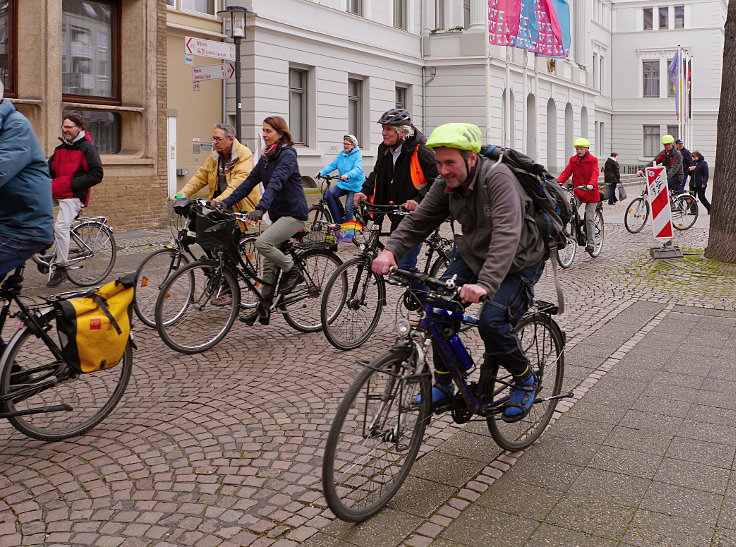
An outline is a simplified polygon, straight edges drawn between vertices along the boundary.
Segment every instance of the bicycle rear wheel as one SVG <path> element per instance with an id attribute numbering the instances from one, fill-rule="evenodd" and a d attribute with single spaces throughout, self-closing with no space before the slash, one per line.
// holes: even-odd
<path id="1" fill-rule="evenodd" d="M 697 219 L 699 214 L 697 202 L 693 197 L 688 194 L 684 194 L 675 198 L 673 207 L 672 208 L 672 220 L 674 228 L 678 230 L 686 230 L 693 226 Z"/>
<path id="2" fill-rule="evenodd" d="M 360 522 L 380 511 L 396 493 L 408 475 L 417 456 L 430 415 L 431 377 L 429 373 L 416 375 L 412 346 L 404 345 L 381 355 L 369 363 L 349 388 L 337 411 L 326 442 L 322 473 L 323 490 L 328 506 L 337 517 L 348 522 Z M 416 395 L 421 395 L 422 403 L 416 404 Z"/>
<path id="3" fill-rule="evenodd" d="M 257 236 L 249 236 L 244 238 L 240 241 L 238 246 L 241 257 L 251 278 L 253 285 L 262 291 L 262 285 L 258 279 L 263 279 L 263 263 L 255 246 Z M 241 291 L 241 308 L 246 309 L 252 309 L 256 307 L 259 302 L 259 298 L 239 276 L 238 280 Z"/>
<path id="4" fill-rule="evenodd" d="M 148 327 L 155 328 L 155 306 L 161 287 L 171 274 L 179 268 L 188 264 L 189 260 L 185 254 L 180 254 L 176 248 L 164 248 L 155 251 L 146 257 L 141 263 L 135 273 L 136 285 L 133 307 L 138 318 Z"/>
<path id="5" fill-rule="evenodd" d="M 20 432 L 30 437 L 43 441 L 58 441 L 82 434 L 96 426 L 112 412 L 123 396 L 131 375 L 133 363 L 131 344 L 128 343 L 120 363 L 112 368 L 91 373 L 74 374 L 67 363 L 57 360 L 44 341 L 26 326 L 16 333 L 9 343 L 1 361 L 0 387 L 0 409 L 4 412 L 46 411 L 8 417 L 9 422 Z"/>
<path id="6" fill-rule="evenodd" d="M 603 216 L 601 211 L 596 211 L 594 219 L 594 249 L 590 256 L 595 257 L 599 256 L 602 250 L 604 242 L 605 232 L 605 226 Z"/>
<path id="7" fill-rule="evenodd" d="M 175 272 L 163 285 L 156 302 L 155 317 L 157 331 L 166 345 L 179 352 L 188 354 L 201 352 L 211 348 L 224 338 L 232 326 L 238 313 L 240 302 L 240 293 L 238 284 L 231 272 L 220 267 L 220 262 L 213 260 L 202 260 L 191 263 Z M 212 301 L 220 296 L 224 297 L 225 302 Z"/>
<path id="8" fill-rule="evenodd" d="M 645 198 L 639 197 L 630 202 L 627 207 L 624 218 L 624 224 L 627 230 L 631 233 L 639 233 L 643 228 L 648 220 L 649 212 L 649 206 L 648 202 Z"/>
<path id="9" fill-rule="evenodd" d="M 535 401 L 526 417 L 517 422 L 509 423 L 502 421 L 502 413 L 496 413 L 487 419 L 490 433 L 497 444 L 505 450 L 516 451 L 528 447 L 540 436 L 551 420 L 558 399 L 546 400 L 550 397 L 558 395 L 561 391 L 564 372 L 564 343 L 559 329 L 548 315 L 539 313 L 524 317 L 516 327 L 521 346 L 539 383 L 539 388 Z M 509 384 L 513 384 L 513 379 L 510 373 L 496 363 L 491 363 L 489 386 L 484 389 L 484 393 L 493 394 L 493 400 L 508 398 L 510 394 Z"/>
<path id="10" fill-rule="evenodd" d="M 322 329 L 321 314 L 321 301 L 323 292 L 328 280 L 342 263 L 341 259 L 334 253 L 327 250 L 318 249 L 306 251 L 298 256 L 302 264 L 305 281 L 301 283 L 290 293 L 283 298 L 284 303 L 281 307 L 284 318 L 291 327 L 301 332 L 316 332 Z"/>
<path id="11" fill-rule="evenodd" d="M 107 277 L 112 270 L 116 259 L 116 244 L 111 230 L 104 224 L 94 221 L 87 221 L 72 228 L 71 233 L 68 260 L 67 275 L 70 281 L 79 286 L 90 286 L 99 284 Z"/>
<path id="12" fill-rule="evenodd" d="M 559 265 L 563 268 L 569 268 L 573 263 L 576 253 L 578 244 L 575 232 L 575 224 L 576 220 L 574 216 L 566 226 L 565 224 L 565 233 L 567 241 L 566 246 L 562 249 L 558 249 L 557 254 L 557 260 Z"/>
<path id="13" fill-rule="evenodd" d="M 324 334 L 329 342 L 338 349 L 347 350 L 359 347 L 373 334 L 381 317 L 382 309 L 386 302 L 386 292 L 384 279 L 370 270 L 370 260 L 362 257 L 357 257 L 346 262 L 336 269 L 326 285 L 321 304 L 321 319 Z"/>

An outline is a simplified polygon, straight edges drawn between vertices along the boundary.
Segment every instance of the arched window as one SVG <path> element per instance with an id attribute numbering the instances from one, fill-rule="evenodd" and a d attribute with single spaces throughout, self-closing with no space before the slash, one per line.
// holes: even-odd
<path id="1" fill-rule="evenodd" d="M 548 171 L 557 172 L 557 166 L 558 162 L 557 155 L 557 126 L 556 107 L 554 99 L 550 98 L 547 103 L 547 158 L 546 162 Z"/>
<path id="2" fill-rule="evenodd" d="M 537 128 L 536 97 L 532 94 L 528 94 L 527 99 L 526 139 L 527 137 L 526 148 L 526 154 L 535 159 L 537 155 L 537 146 L 536 144 Z"/>

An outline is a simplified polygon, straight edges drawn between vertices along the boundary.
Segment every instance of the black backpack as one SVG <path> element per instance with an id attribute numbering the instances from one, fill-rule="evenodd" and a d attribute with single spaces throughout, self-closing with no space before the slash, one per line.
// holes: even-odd
<path id="1" fill-rule="evenodd" d="M 558 301 L 559 314 L 564 311 L 564 299 L 561 287 L 557 278 L 557 250 L 564 248 L 567 244 L 568 240 L 565 228 L 570 222 L 574 214 L 570 199 L 557 181 L 542 165 L 537 163 L 530 157 L 514 149 L 491 145 L 481 149 L 481 154 L 494 161 L 507 165 L 512 171 L 533 202 L 535 211 L 533 219 L 539 229 L 544 242 L 547 257 L 551 259 Z"/>
<path id="2" fill-rule="evenodd" d="M 543 238 L 548 255 L 551 251 L 564 248 L 567 243 L 565 227 L 573 217 L 573 209 L 568 196 L 557 181 L 542 165 L 537 163 L 530 157 L 514 149 L 491 145 L 482 149 L 481 154 L 495 161 L 507 165 L 513 172 L 526 192 L 533 200 L 535 207 L 535 221 Z"/>

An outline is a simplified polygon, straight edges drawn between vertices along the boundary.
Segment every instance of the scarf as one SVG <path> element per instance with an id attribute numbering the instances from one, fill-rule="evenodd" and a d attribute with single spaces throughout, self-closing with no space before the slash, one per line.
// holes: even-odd
<path id="1" fill-rule="evenodd" d="M 261 154 L 265 157 L 265 161 L 270 161 L 275 155 L 278 149 L 278 144 L 280 143 L 275 143 L 266 150 Z"/>

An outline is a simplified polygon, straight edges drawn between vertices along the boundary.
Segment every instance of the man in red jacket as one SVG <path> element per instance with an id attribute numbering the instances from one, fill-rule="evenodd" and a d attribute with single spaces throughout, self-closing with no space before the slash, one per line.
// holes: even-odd
<path id="1" fill-rule="evenodd" d="M 599 171 L 597 158 L 589 152 L 589 141 L 584 138 L 579 138 L 574 141 L 576 154 L 571 157 L 567 166 L 557 179 L 558 183 L 562 184 L 572 176 L 572 183 L 575 188 L 574 195 L 581 202 L 585 204 L 586 233 L 586 251 L 592 254 L 594 250 L 595 216 L 597 204 L 600 200 L 598 181 Z"/>
<path id="2" fill-rule="evenodd" d="M 56 247 L 55 256 L 50 273 L 50 277 L 47 286 L 55 287 L 66 279 L 66 269 L 68 257 L 71 225 L 83 207 L 88 204 L 91 187 L 102 181 L 103 173 L 99 152 L 85 128 L 85 120 L 80 114 L 70 113 L 64 116 L 62 125 L 63 135 L 60 139 L 62 143 L 56 148 L 48 163 L 52 180 L 52 196 L 59 208 L 54 229 Z"/>

